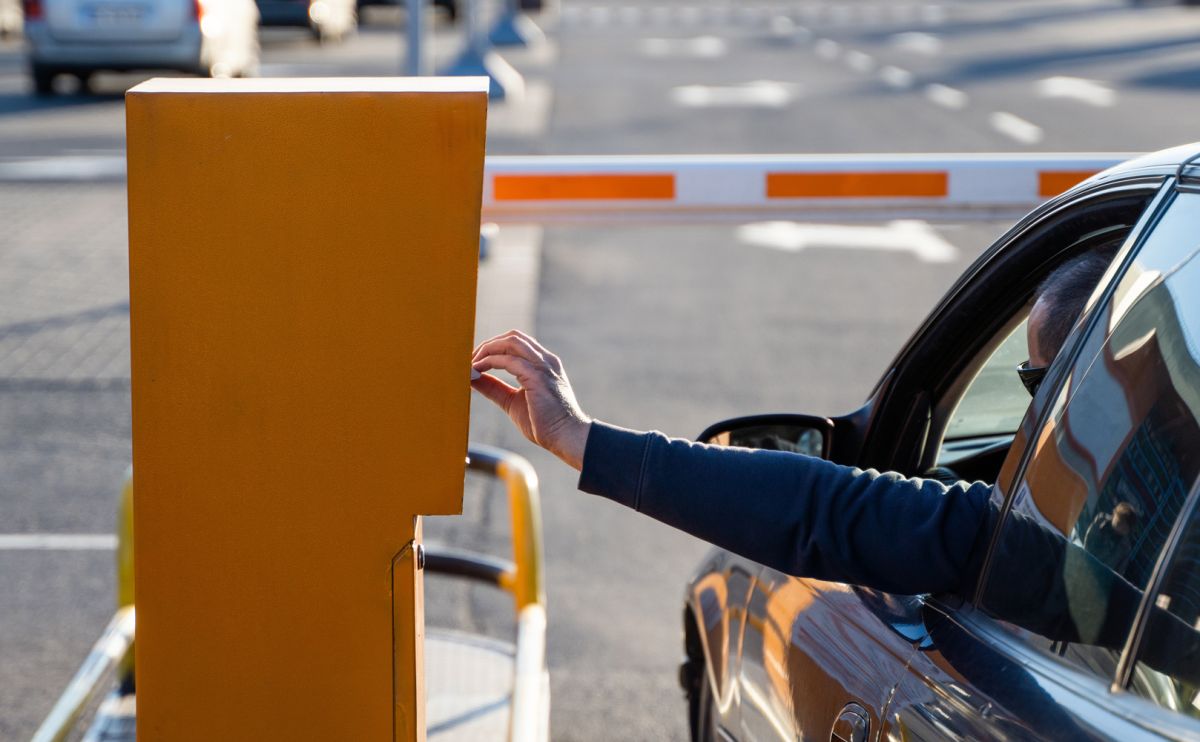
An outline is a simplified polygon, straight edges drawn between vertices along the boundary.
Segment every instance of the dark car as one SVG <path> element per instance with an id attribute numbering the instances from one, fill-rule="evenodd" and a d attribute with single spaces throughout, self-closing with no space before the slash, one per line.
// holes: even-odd
<path id="1" fill-rule="evenodd" d="M 985 550 L 978 586 L 968 595 L 900 595 L 783 574 L 722 550 L 711 552 L 688 587 L 684 617 L 686 659 L 681 669 L 694 739 L 922 740 L 1200 738 L 1200 324 L 1200 143 L 1140 158 L 1100 174 L 1046 203 L 1018 223 L 966 271 L 898 355 L 861 409 L 840 417 L 769 415 L 717 423 L 700 437 L 719 444 L 794 450 L 850 465 L 919 476 L 994 482 L 995 525 L 976 547 Z M 1014 369 L 1026 357 L 1024 325 L 1037 284 L 1064 260 L 1116 241 L 1121 247 L 1032 401 Z M 882 529 L 874 537 L 899 544 L 907 535 Z"/>

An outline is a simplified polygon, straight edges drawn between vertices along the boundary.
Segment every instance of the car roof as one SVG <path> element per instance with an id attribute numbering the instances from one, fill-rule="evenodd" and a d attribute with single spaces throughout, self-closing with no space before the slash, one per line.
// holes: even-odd
<path id="1" fill-rule="evenodd" d="M 1200 157 L 1200 141 L 1166 149 L 1136 157 L 1096 174 L 1083 182 L 1080 186 L 1094 185 L 1099 182 L 1121 178 L 1156 175 L 1168 175 L 1176 173 L 1180 166 L 1186 162 Z"/>

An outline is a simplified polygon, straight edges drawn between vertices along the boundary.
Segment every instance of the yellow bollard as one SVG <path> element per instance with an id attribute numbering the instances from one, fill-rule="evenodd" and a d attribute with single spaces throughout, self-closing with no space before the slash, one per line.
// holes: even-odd
<path id="1" fill-rule="evenodd" d="M 132 354 L 138 733 L 145 740 L 423 740 L 420 641 L 424 621 L 418 560 L 419 515 L 461 512 L 487 98 L 486 79 L 150 80 L 127 93 Z"/>

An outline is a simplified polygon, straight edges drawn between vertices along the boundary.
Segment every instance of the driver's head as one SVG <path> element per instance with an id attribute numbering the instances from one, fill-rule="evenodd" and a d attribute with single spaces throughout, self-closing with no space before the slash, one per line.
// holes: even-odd
<path id="1" fill-rule="evenodd" d="M 1061 349 L 1067 336 L 1111 261 L 1112 252 L 1098 248 L 1073 258 L 1057 268 L 1040 284 L 1035 294 L 1036 300 L 1029 317 L 1027 327 L 1027 338 L 1029 354 L 1029 368 L 1043 368 L 1049 366 Z"/>

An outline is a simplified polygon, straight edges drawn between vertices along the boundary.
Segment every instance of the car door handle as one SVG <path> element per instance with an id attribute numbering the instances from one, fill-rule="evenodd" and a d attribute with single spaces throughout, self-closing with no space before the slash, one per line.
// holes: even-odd
<path id="1" fill-rule="evenodd" d="M 846 705 L 835 721 L 830 736 L 831 742 L 867 742 L 869 731 L 869 716 L 863 707 L 854 703 Z"/>

